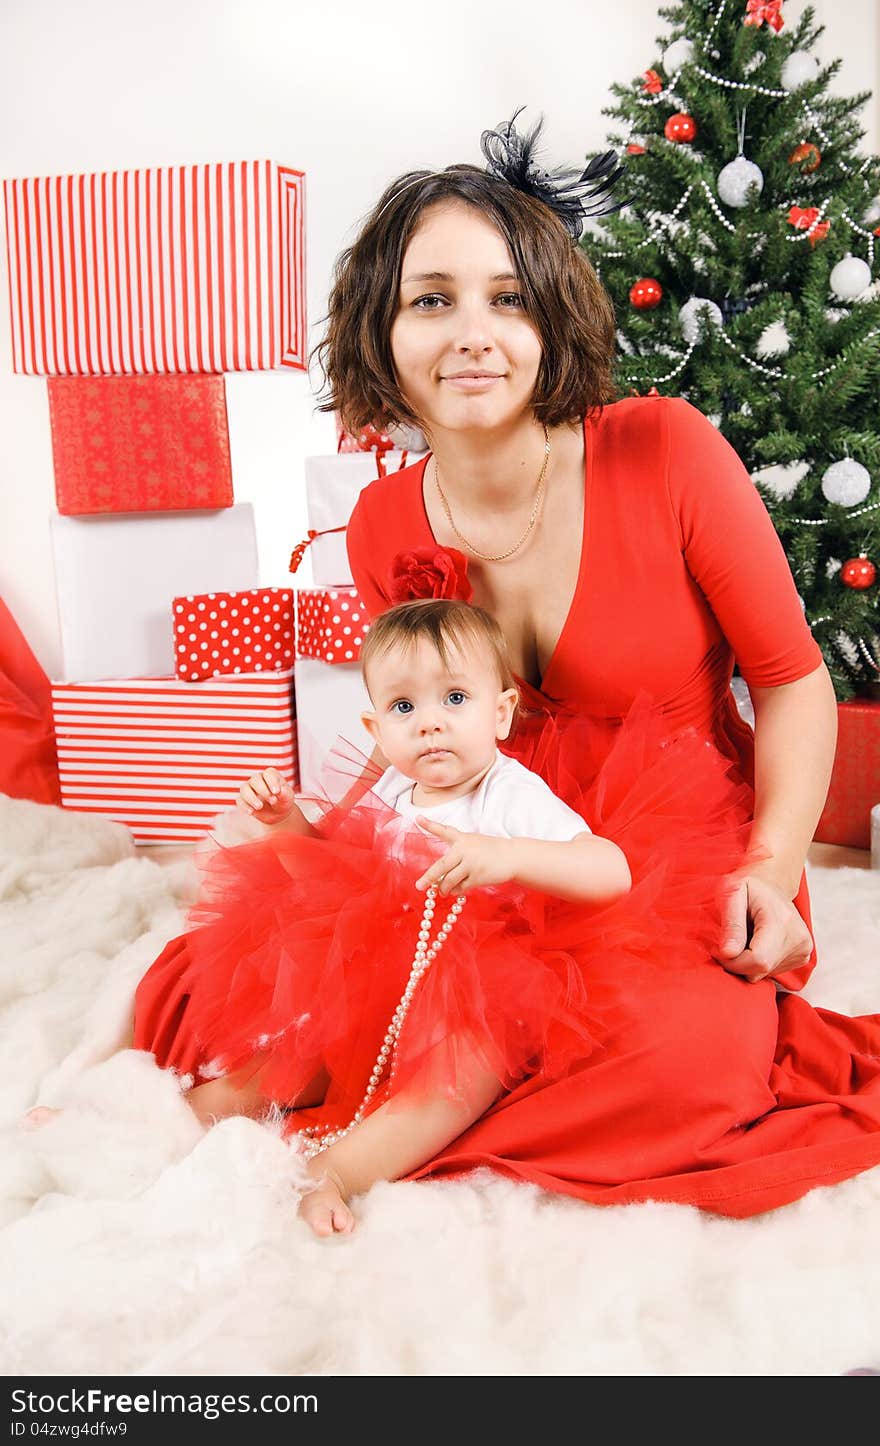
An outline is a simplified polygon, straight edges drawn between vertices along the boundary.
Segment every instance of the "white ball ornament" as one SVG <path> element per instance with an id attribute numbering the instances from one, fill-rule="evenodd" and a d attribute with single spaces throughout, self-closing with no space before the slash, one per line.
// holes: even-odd
<path id="1" fill-rule="evenodd" d="M 772 465 L 751 474 L 753 482 L 758 483 L 776 499 L 780 501 L 790 500 L 796 492 L 800 483 L 810 470 L 809 464 L 803 461 L 797 461 L 793 463 Z"/>
<path id="2" fill-rule="evenodd" d="M 867 263 L 860 258 L 848 254 L 832 268 L 829 280 L 832 292 L 842 300 L 853 300 L 860 296 L 871 283 L 871 271 Z"/>
<path id="3" fill-rule="evenodd" d="M 871 477 L 866 468 L 848 457 L 830 465 L 824 472 L 821 485 L 822 493 L 828 501 L 846 507 L 853 507 L 863 502 L 868 496 L 871 486 Z"/>
<path id="4" fill-rule="evenodd" d="M 818 58 L 805 51 L 794 51 L 783 64 L 781 75 L 782 88 L 790 92 L 798 89 L 815 79 L 819 68 L 819 62 Z"/>
<path id="5" fill-rule="evenodd" d="M 717 178 L 716 189 L 720 200 L 726 205 L 737 208 L 742 208 L 749 204 L 751 198 L 749 193 L 752 187 L 756 187 L 759 194 L 763 188 L 764 178 L 761 168 L 742 155 L 738 155 L 735 159 L 724 166 Z"/>
<path id="6" fill-rule="evenodd" d="M 791 339 L 783 322 L 777 320 L 764 328 L 756 344 L 756 353 L 759 358 L 765 358 L 786 355 L 790 351 Z"/>
<path id="7" fill-rule="evenodd" d="M 685 340 L 690 344 L 694 343 L 699 339 L 701 320 L 705 317 L 710 324 L 720 328 L 723 320 L 721 310 L 715 303 L 708 299 L 699 297 L 692 297 L 680 308 L 679 319 Z"/>
<path id="8" fill-rule="evenodd" d="M 669 45 L 663 53 L 662 58 L 662 66 L 668 78 L 693 59 L 694 49 L 693 43 L 686 37 L 680 37 Z"/>

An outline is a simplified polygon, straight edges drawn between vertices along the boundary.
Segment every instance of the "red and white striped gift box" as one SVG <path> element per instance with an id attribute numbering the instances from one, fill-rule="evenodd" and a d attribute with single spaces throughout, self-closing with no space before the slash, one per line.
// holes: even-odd
<path id="1" fill-rule="evenodd" d="M 14 371 L 29 374 L 70 375 L 219 372 L 306 366 L 304 173 L 269 161 L 252 161 L 4 181 Z"/>
<path id="2" fill-rule="evenodd" d="M 63 807 L 110 817 L 128 826 L 138 843 L 163 844 L 199 839 L 208 832 L 217 813 L 233 806 L 242 782 L 255 770 L 273 765 L 298 788 L 296 736 L 291 669 L 280 672 L 241 675 L 198 683 L 182 682 L 172 677 L 140 678 L 104 682 L 52 683 L 52 699 Z"/>
<path id="3" fill-rule="evenodd" d="M 298 590 L 296 597 L 296 657 L 309 657 L 333 664 L 351 663 L 358 661 L 363 638 L 369 630 L 368 611 L 355 588 L 316 588 Z"/>

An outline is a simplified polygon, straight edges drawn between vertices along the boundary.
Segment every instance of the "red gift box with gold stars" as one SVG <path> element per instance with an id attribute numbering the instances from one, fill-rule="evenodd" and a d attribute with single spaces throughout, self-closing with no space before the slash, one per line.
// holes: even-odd
<path id="1" fill-rule="evenodd" d="M 145 377 L 49 378 L 48 387 L 57 505 L 61 514 L 76 515 L 227 508 L 234 503 L 224 381 L 222 376 Z"/>

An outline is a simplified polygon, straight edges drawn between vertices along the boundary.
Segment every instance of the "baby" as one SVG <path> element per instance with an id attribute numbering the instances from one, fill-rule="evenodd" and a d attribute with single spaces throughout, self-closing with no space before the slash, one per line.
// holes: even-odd
<path id="1" fill-rule="evenodd" d="M 444 852 L 416 880 L 418 890 L 460 896 L 484 886 L 513 882 L 566 900 L 605 904 L 630 891 L 631 879 L 626 857 L 615 843 L 592 834 L 585 820 L 558 798 L 538 775 L 500 752 L 496 744 L 510 735 L 518 704 L 518 693 L 507 661 L 503 636 L 495 620 L 482 609 L 449 599 L 401 603 L 376 619 L 365 640 L 360 663 L 372 707 L 361 719 L 378 746 L 374 758 L 387 767 L 371 791 L 396 812 L 391 834 L 418 827 L 442 843 Z M 418 1102 L 392 1114 L 384 1104 L 307 1165 L 317 1185 L 303 1197 L 299 1210 L 318 1236 L 350 1231 L 355 1225 L 347 1197 L 366 1190 L 375 1180 L 401 1177 L 435 1155 L 489 1107 L 502 1089 L 498 1079 L 484 1072 L 473 1084 L 469 1107 L 445 1098 Z M 267 826 L 317 834 L 295 801 L 292 788 L 275 769 L 254 774 L 241 788 L 238 806 Z M 237 1112 L 229 1091 L 234 1082 L 221 1078 L 196 1087 L 188 1096 L 200 1115 Z"/>

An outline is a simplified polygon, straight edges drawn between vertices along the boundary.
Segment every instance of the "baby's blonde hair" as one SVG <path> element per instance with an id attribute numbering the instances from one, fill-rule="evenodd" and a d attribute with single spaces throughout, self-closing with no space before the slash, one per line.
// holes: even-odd
<path id="1" fill-rule="evenodd" d="M 399 644 L 409 647 L 421 639 L 431 644 L 447 668 L 451 665 L 450 651 L 456 646 L 460 648 L 476 642 L 488 646 L 496 664 L 501 690 L 518 689 L 508 659 L 506 640 L 496 620 L 482 608 L 453 599 L 418 599 L 397 604 L 378 616 L 372 623 L 361 648 L 360 662 L 365 683 L 369 691 L 367 674 L 370 663 Z"/>

